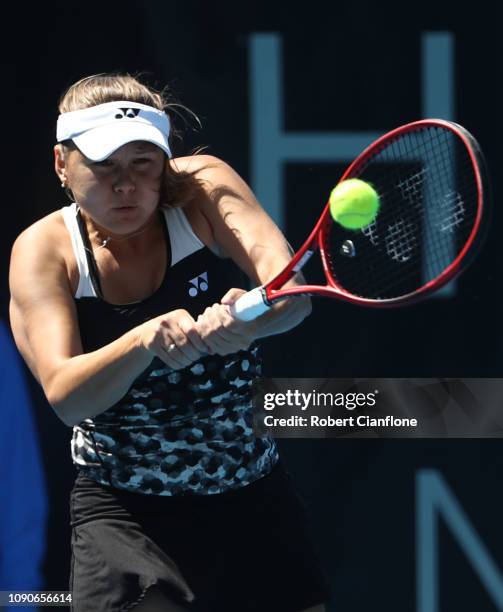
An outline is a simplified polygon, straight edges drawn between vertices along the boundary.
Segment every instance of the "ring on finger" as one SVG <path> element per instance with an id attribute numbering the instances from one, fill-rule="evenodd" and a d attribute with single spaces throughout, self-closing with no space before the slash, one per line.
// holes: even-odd
<path id="1" fill-rule="evenodd" d="M 168 353 L 172 352 L 176 347 L 176 344 L 174 343 L 172 343 L 168 346 L 167 351 Z"/>

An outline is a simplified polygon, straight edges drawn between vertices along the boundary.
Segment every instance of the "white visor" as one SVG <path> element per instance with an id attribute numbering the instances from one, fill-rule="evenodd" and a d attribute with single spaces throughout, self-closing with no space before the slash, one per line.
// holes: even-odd
<path id="1" fill-rule="evenodd" d="M 150 106 L 128 101 L 115 101 L 59 115 L 57 123 L 57 141 L 60 142 L 71 139 L 83 154 L 88 158 L 94 161 L 102 161 L 123 145 L 133 141 L 147 141 L 158 146 L 170 157 L 172 156 L 168 141 L 170 130 L 170 124 L 168 116 L 162 111 Z"/>

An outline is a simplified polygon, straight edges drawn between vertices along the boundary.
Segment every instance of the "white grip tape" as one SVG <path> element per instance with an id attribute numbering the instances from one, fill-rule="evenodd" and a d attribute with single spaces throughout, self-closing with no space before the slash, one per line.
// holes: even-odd
<path id="1" fill-rule="evenodd" d="M 233 317 L 243 321 L 249 321 L 255 319 L 270 309 L 270 307 L 264 301 L 261 287 L 257 287 L 243 295 L 233 304 L 230 307 L 230 312 Z"/>

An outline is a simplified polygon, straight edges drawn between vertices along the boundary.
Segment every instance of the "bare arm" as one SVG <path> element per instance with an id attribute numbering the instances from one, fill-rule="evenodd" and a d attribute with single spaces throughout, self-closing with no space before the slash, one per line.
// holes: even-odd
<path id="1" fill-rule="evenodd" d="M 178 369 L 197 359 L 206 349 L 193 329 L 195 323 L 186 311 L 172 311 L 133 329 L 111 343 L 95 351 L 83 354 L 75 307 L 68 282 L 64 260 L 56 254 L 47 231 L 36 224 L 20 235 L 13 246 L 10 269 L 10 313 L 12 329 L 16 343 L 32 372 L 41 385 L 49 402 L 64 423 L 71 426 L 103 412 L 124 396 L 134 380 L 150 363 L 156 354 L 174 369 Z M 173 362 L 164 350 L 166 344 L 175 340 L 184 347 L 185 355 L 179 356 L 179 362 Z"/>
<path id="2" fill-rule="evenodd" d="M 207 198 L 200 205 L 200 211 L 206 218 L 212 229 L 215 241 L 241 268 L 256 285 L 263 284 L 275 277 L 291 260 L 292 250 L 280 231 L 258 202 L 249 187 L 230 166 L 215 158 L 208 157 L 209 167 L 201 170 L 197 176 L 206 182 Z M 311 311 L 311 303 L 309 297 L 300 297 L 293 300 L 288 300 L 277 303 L 266 313 L 253 322 L 241 323 L 239 328 L 258 338 L 284 332 L 299 324 Z M 304 284 L 304 280 L 300 272 L 287 283 L 286 287 Z M 223 303 L 230 304 L 241 294 L 237 290 L 224 296 Z M 220 319 L 223 325 L 231 327 L 230 318 Z M 213 316 L 211 328 L 215 330 L 216 320 Z M 232 329 L 238 330 L 237 322 Z M 225 311 L 221 310 L 222 317 Z"/>

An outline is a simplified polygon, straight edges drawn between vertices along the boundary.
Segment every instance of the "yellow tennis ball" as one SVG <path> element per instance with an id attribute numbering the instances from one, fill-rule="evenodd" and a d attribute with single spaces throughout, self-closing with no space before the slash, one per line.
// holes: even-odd
<path id="1" fill-rule="evenodd" d="M 379 196 L 372 186 L 368 183 L 362 180 L 354 178 L 342 181 L 332 191 L 329 198 L 331 214 L 334 220 L 347 229 L 357 230 L 362 228 L 373 222 L 377 215 L 379 208 Z"/>

